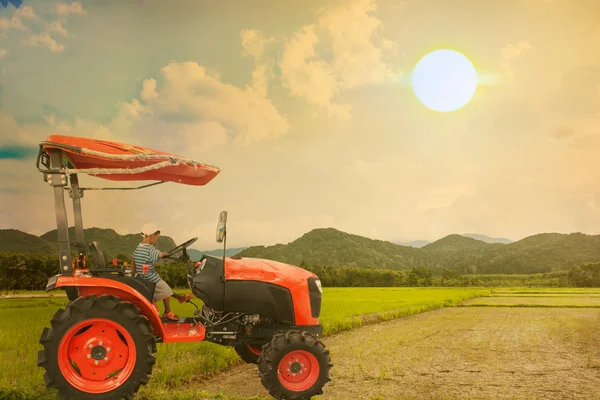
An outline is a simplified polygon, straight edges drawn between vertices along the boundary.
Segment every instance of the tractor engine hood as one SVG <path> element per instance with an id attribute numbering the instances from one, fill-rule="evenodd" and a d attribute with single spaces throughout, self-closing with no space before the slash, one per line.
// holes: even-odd
<path id="1" fill-rule="evenodd" d="M 225 257 L 224 275 L 226 280 L 248 280 L 266 282 L 285 287 L 289 287 L 299 284 L 306 283 L 307 279 L 312 277 L 317 278 L 315 274 L 304 269 L 288 264 L 271 260 L 254 258 Z"/>

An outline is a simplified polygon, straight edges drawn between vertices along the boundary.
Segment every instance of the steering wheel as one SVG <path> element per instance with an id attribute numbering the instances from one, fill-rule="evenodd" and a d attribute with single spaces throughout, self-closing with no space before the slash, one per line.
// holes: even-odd
<path id="1" fill-rule="evenodd" d="M 172 256 L 174 254 L 188 247 L 196 241 L 199 238 L 195 237 L 174 248 L 168 252 L 168 254 L 163 258 L 168 258 Z"/>

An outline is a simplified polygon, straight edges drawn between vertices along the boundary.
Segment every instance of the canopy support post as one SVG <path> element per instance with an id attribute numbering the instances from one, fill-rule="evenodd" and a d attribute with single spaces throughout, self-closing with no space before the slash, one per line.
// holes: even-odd
<path id="1" fill-rule="evenodd" d="M 58 239 L 59 249 L 59 257 L 60 273 L 65 276 L 72 275 L 72 262 L 70 248 L 68 226 L 67 213 L 65 204 L 64 189 L 67 183 L 67 176 L 60 172 L 62 165 L 62 152 L 59 150 L 49 149 L 51 172 L 45 174 L 45 179 L 47 183 L 53 187 Z"/>
<path id="2" fill-rule="evenodd" d="M 82 218 L 81 199 L 83 196 L 83 191 L 79 186 L 78 177 L 76 174 L 70 175 L 71 188 L 69 190 L 69 195 L 72 199 L 74 216 L 76 239 L 76 244 L 78 251 L 77 268 L 84 268 L 85 264 L 86 252 L 84 236 L 84 231 Z"/>

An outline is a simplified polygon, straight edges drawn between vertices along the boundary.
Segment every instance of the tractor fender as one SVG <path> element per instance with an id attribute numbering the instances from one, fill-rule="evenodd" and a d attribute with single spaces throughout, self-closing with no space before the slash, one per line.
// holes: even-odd
<path id="1" fill-rule="evenodd" d="M 97 277 L 73 276 L 66 276 L 58 275 L 51 278 L 46 288 L 46 292 L 58 288 L 65 288 L 72 287 L 77 289 L 79 296 L 99 295 L 113 295 L 118 297 L 124 301 L 128 301 L 137 306 L 140 310 L 140 314 L 146 317 L 152 326 L 154 335 L 164 339 L 165 335 L 164 327 L 161 321 L 157 309 L 145 297 L 136 290 L 129 286 L 116 280 Z"/>

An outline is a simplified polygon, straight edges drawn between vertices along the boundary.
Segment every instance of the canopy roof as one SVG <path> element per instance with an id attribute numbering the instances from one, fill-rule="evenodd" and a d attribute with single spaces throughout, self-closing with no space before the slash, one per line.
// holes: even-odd
<path id="1" fill-rule="evenodd" d="M 62 151 L 65 159 L 69 162 L 64 163 L 65 173 L 70 174 L 83 173 L 113 181 L 151 181 L 174 182 L 189 185 L 202 186 L 208 183 L 220 172 L 219 168 L 201 163 L 175 154 L 132 145 L 95 139 L 60 135 L 52 135 L 39 144 L 44 150 L 53 149 L 58 149 Z"/>

